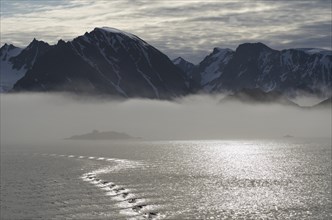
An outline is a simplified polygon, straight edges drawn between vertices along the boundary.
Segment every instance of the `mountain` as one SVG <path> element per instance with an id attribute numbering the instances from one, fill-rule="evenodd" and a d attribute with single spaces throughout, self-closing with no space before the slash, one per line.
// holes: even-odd
<path id="1" fill-rule="evenodd" d="M 52 47 L 45 42 L 34 39 L 25 49 L 18 48 L 11 44 L 4 44 L 0 49 L 0 92 L 6 92 L 12 89 L 13 85 L 26 74 L 27 71 L 32 68 L 36 60 Z"/>
<path id="2" fill-rule="evenodd" d="M 0 48 L 0 92 L 4 92 L 10 90 L 16 81 L 21 78 L 24 74 L 24 70 L 21 70 L 13 69 L 13 64 L 10 59 L 18 55 L 22 50 L 22 49 L 16 47 L 11 44 L 10 45 L 6 44 Z"/>
<path id="3" fill-rule="evenodd" d="M 226 48 L 214 48 L 212 53 L 207 56 L 204 60 L 200 62 L 196 69 L 192 72 L 193 76 L 192 77 L 197 84 L 199 84 L 202 89 L 207 92 L 214 91 L 218 90 L 218 85 L 215 84 L 215 80 L 219 79 L 224 71 L 225 68 L 233 56 L 235 52 L 230 49 Z"/>
<path id="4" fill-rule="evenodd" d="M 79 135 L 75 135 L 69 138 L 66 139 L 71 140 L 137 140 L 141 138 L 133 137 L 125 133 L 116 132 L 112 131 L 100 132 L 96 130 L 93 130 L 92 132 L 85 134 Z"/>
<path id="5" fill-rule="evenodd" d="M 186 60 L 181 57 L 175 58 L 177 59 L 172 60 L 173 64 L 179 68 L 180 69 L 181 69 L 184 74 L 185 83 L 191 93 L 193 93 L 201 88 L 199 84 L 192 78 L 193 76 L 193 72 L 195 71 L 196 67 L 195 65 L 190 62 Z"/>
<path id="6" fill-rule="evenodd" d="M 184 73 L 172 63 L 172 61 L 164 54 L 135 35 L 111 28 L 95 28 L 94 30 L 67 42 L 60 40 L 57 44 L 53 46 L 42 56 L 37 59 L 35 64 L 27 72 L 14 86 L 14 91 L 66 91 L 80 93 L 106 94 L 124 97 L 137 97 L 158 98 L 162 99 L 175 97 L 184 95 L 188 93 L 188 89 L 185 84 Z"/>
<path id="7" fill-rule="evenodd" d="M 190 62 L 186 60 L 181 57 L 179 57 L 177 58 L 173 60 L 172 59 L 173 64 L 177 66 L 179 68 L 185 73 L 186 73 L 186 76 L 191 77 L 192 74 L 191 73 L 193 70 L 195 66 L 195 65 Z"/>
<path id="8" fill-rule="evenodd" d="M 246 43 L 238 46 L 235 51 L 228 49 L 214 48 L 213 52 L 209 55 L 197 66 L 196 70 L 190 73 L 195 82 L 199 84 L 202 90 L 209 93 L 215 93 L 223 91 L 239 91 L 246 88 L 251 89 L 259 89 L 266 92 L 271 91 L 276 91 L 291 95 L 298 91 L 303 91 L 328 97 L 332 95 L 332 51 L 308 48 L 290 49 L 280 51 L 272 49 L 261 43 Z"/>

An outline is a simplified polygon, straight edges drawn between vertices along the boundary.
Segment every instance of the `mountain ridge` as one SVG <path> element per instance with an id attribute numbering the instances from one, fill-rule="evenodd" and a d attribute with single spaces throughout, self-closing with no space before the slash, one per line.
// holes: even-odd
<path id="1" fill-rule="evenodd" d="M 191 77 L 200 86 L 199 90 L 207 93 L 230 92 L 234 92 L 244 89 L 253 89 L 258 88 L 264 91 L 276 91 L 288 94 L 290 96 L 294 95 L 297 91 L 303 91 L 327 97 L 332 96 L 332 51 L 311 48 L 289 49 L 278 51 L 258 42 L 259 43 L 248 43 L 240 44 L 235 51 L 228 49 L 221 50 L 216 48 L 199 63 L 191 73 Z"/>
<path id="2" fill-rule="evenodd" d="M 116 29 L 96 28 L 94 30 L 67 42 L 60 40 L 32 69 L 27 72 L 25 76 L 14 85 L 14 91 L 67 91 L 79 93 L 102 93 L 126 97 L 141 97 L 162 99 L 184 95 L 188 93 L 183 77 L 183 73 L 174 66 L 167 56 L 135 35 L 124 33 Z"/>
<path id="3" fill-rule="evenodd" d="M 114 28 L 102 27 L 96 27 L 91 31 L 66 42 L 60 39 L 56 45 L 50 45 L 45 42 L 34 39 L 26 48 L 21 49 L 11 45 L 5 44 L 0 48 L 1 68 L 1 84 L 0 88 L 2 92 L 11 92 L 34 91 L 41 92 L 48 91 L 73 92 L 79 94 L 101 94 L 117 96 L 126 98 L 137 97 L 164 99 L 202 92 L 207 93 L 238 92 L 244 89 L 257 89 L 267 92 L 274 91 L 290 96 L 296 96 L 297 92 L 304 92 L 327 98 L 332 96 L 332 51 L 315 48 L 295 48 L 280 50 L 275 50 L 262 43 L 242 43 L 234 50 L 227 48 L 216 47 L 197 65 L 192 64 L 181 57 L 171 60 L 163 53 L 137 36 Z"/>

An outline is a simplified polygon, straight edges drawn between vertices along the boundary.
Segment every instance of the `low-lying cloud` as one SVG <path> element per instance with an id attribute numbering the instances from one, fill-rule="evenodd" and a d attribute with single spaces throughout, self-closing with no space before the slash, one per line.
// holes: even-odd
<path id="1" fill-rule="evenodd" d="M 296 137 L 331 137 L 331 109 L 304 110 L 294 107 L 288 107 L 277 104 L 265 105 L 261 104 L 257 105 L 243 104 L 235 102 L 220 103 L 221 96 L 193 96 L 177 100 L 175 102 L 143 99 L 132 99 L 124 101 L 110 101 L 89 99 L 79 100 L 62 95 L 40 94 L 1 94 L 1 146 L 11 143 L 15 144 L 34 143 L 40 141 L 50 141 L 61 140 L 69 136 L 90 132 L 94 129 L 101 131 L 114 131 L 125 132 L 131 135 L 149 140 L 231 139 L 238 138 L 281 138 L 285 135 L 292 135 Z"/>

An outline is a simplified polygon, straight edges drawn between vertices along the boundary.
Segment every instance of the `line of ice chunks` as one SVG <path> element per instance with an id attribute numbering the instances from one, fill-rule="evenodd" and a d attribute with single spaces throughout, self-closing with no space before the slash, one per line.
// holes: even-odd
<path id="1" fill-rule="evenodd" d="M 135 212 L 143 214 L 144 217 L 148 219 L 153 219 L 157 217 L 159 213 L 151 211 L 149 212 L 141 213 L 141 210 L 145 207 L 149 205 L 147 204 L 138 204 L 138 200 L 140 200 L 141 199 L 137 198 L 125 188 L 117 185 L 112 182 L 108 181 L 105 181 L 101 179 L 96 177 L 96 175 L 92 173 L 89 173 L 85 175 L 84 174 L 83 179 L 87 179 L 89 181 L 94 183 L 95 184 L 100 184 L 104 186 L 102 187 L 109 187 L 107 188 L 115 193 L 111 196 L 122 196 L 123 200 L 121 201 L 125 201 L 128 203 L 134 205 L 130 208 Z"/>
<path id="2" fill-rule="evenodd" d="M 109 181 L 105 181 L 99 178 L 97 178 L 96 174 L 92 173 L 87 173 L 82 176 L 82 179 L 86 180 L 94 184 L 102 184 L 102 185 L 115 193 L 111 196 L 122 196 L 123 200 L 121 201 L 125 201 L 129 204 L 134 205 L 130 207 L 132 208 L 131 209 L 139 214 L 141 214 L 147 219 L 153 219 L 158 218 L 159 213 L 157 212 L 152 211 L 146 212 L 142 212 L 143 208 L 148 206 L 148 204 L 140 204 L 139 202 L 140 198 L 136 198 L 134 194 L 130 193 L 129 190 L 128 190 L 123 187 L 121 187 Z M 118 159 L 106 158 L 102 157 L 84 156 L 66 155 L 60 154 L 62 155 L 54 154 L 42 154 L 40 155 L 47 156 L 57 156 L 64 157 L 81 159 L 100 160 L 104 160 L 121 161 Z"/>

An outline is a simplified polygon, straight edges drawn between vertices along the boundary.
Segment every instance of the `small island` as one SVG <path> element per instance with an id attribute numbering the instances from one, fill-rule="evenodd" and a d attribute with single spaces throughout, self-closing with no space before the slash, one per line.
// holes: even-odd
<path id="1" fill-rule="evenodd" d="M 294 138 L 294 136 L 288 134 L 286 135 L 282 136 L 285 138 Z"/>
<path id="2" fill-rule="evenodd" d="M 70 140 L 139 140 L 142 138 L 138 137 L 134 137 L 122 132 L 108 131 L 101 132 L 97 130 L 93 130 L 92 132 L 80 135 L 75 135 L 65 139 Z"/>

